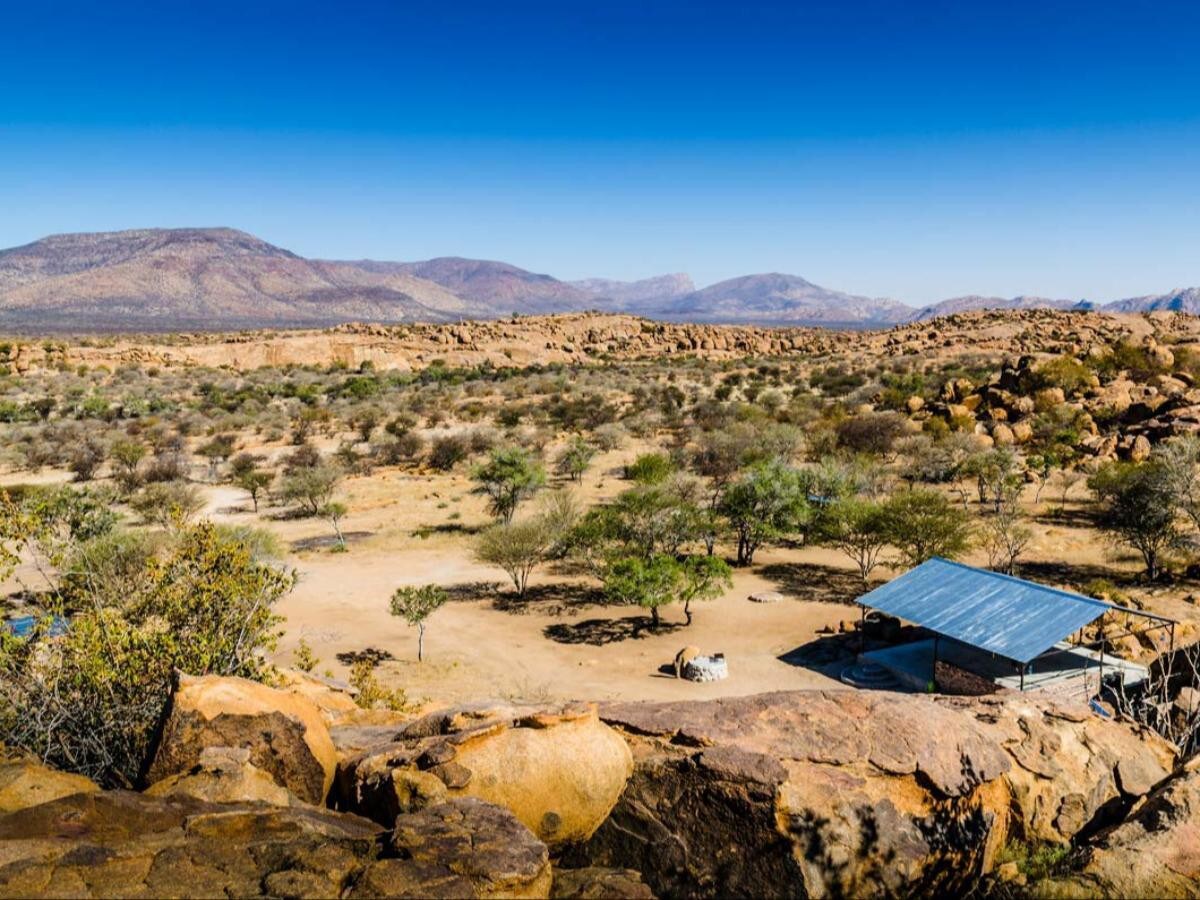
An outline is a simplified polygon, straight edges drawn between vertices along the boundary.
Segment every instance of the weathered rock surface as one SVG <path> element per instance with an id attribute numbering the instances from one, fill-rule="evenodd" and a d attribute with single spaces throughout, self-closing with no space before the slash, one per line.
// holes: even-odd
<path id="1" fill-rule="evenodd" d="M 200 754 L 208 747 L 244 748 L 250 751 L 249 762 L 307 803 L 323 804 L 336 771 L 336 752 L 321 712 L 312 702 L 298 694 L 238 678 L 183 676 L 172 700 L 169 716 L 147 777 L 151 783 L 192 770 L 200 763 Z"/>
<path id="2" fill-rule="evenodd" d="M 588 838 L 611 811 L 633 768 L 630 750 L 617 732 L 600 721 L 593 706 L 569 706 L 549 710 L 540 708 L 480 705 L 431 714 L 408 724 L 391 742 L 373 747 L 345 760 L 340 767 L 337 794 L 339 806 L 389 824 L 398 814 L 415 811 L 454 797 L 471 796 L 506 807 L 542 840 L 555 847 Z"/>
<path id="3" fill-rule="evenodd" d="M 397 858 L 384 859 L 369 867 L 348 896 L 353 897 L 478 897 L 535 898 L 548 896 L 552 879 L 547 849 L 510 811 L 470 797 L 462 797 L 399 817 L 390 841 Z"/>
<path id="4" fill-rule="evenodd" d="M 1038 895 L 1072 897 L 1140 897 L 1183 898 L 1200 896 L 1200 764 L 1193 764 L 1189 770 L 1177 776 L 1147 799 L 1131 818 L 1096 839 L 1080 872 L 1071 878 L 1035 886 Z"/>
<path id="5" fill-rule="evenodd" d="M 550 896 L 557 900 L 653 900 L 654 894 L 643 881 L 639 872 L 627 869 L 611 869 L 599 867 L 591 867 L 580 869 L 556 869 Z"/>
<path id="6" fill-rule="evenodd" d="M 601 718 L 625 732 L 637 761 L 632 779 L 610 817 L 587 843 L 566 853 L 564 865 L 626 867 L 640 871 L 658 895 L 853 895 L 957 889 L 991 867 L 996 850 L 1011 838 L 1041 836 L 1064 840 L 1125 808 L 1167 774 L 1173 757 L 1163 741 L 1131 733 L 1122 726 L 1027 697 L 937 701 L 925 697 L 874 692 L 787 692 L 691 703 L 634 703 L 605 705 Z"/>
<path id="7" fill-rule="evenodd" d="M 0 813 L 10 813 L 67 796 L 98 791 L 99 787 L 85 776 L 58 771 L 43 765 L 33 758 L 19 757 L 0 761 Z"/>
<path id="8" fill-rule="evenodd" d="M 246 748 L 210 747 L 201 751 L 197 764 L 187 771 L 169 776 L 146 789 L 145 794 L 154 797 L 185 796 L 217 803 L 260 802 L 280 806 L 295 805 L 302 802 L 288 789 L 278 784 L 272 776 L 250 762 L 250 750 Z"/>
<path id="9" fill-rule="evenodd" d="M 548 897 L 552 880 L 547 848 L 507 810 L 470 798 L 460 798 L 398 819 L 391 835 L 367 819 L 303 805 L 285 808 L 263 804 L 215 804 L 183 796 L 158 797 L 122 791 L 72 795 L 0 818 L 0 897 L 54 896 L 75 897 Z"/>
<path id="10" fill-rule="evenodd" d="M 374 861 L 380 829 L 372 822 L 353 816 L 307 807 L 281 808 L 262 805 L 219 806 L 191 798 L 160 798 L 122 791 L 74 795 L 0 818 L 0 897 L 56 896 L 91 897 L 337 896 Z"/>

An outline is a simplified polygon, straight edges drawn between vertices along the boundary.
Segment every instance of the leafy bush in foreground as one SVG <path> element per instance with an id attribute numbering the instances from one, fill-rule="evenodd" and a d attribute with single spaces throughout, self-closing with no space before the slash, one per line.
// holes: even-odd
<path id="1" fill-rule="evenodd" d="M 159 548 L 138 547 L 134 531 L 115 545 L 107 535 L 92 537 L 90 546 L 78 534 L 50 544 L 46 516 L 6 499 L 0 511 L 0 538 L 9 564 L 36 542 L 67 570 L 49 593 L 44 615 L 27 637 L 0 631 L 0 742 L 29 751 L 56 767 L 85 774 L 108 786 L 136 786 L 152 747 L 153 732 L 171 695 L 173 673 L 235 675 L 264 681 L 270 673 L 263 656 L 278 641 L 280 619 L 271 609 L 294 585 L 294 575 L 260 559 L 253 542 L 207 523 L 184 529 Z M 114 548 L 120 548 L 121 577 L 113 577 Z M 71 616 L 64 630 L 62 616 Z"/>

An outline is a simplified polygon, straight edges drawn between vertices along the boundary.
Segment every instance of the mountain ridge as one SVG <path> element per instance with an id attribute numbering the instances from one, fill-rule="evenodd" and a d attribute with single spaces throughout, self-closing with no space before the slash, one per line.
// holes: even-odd
<path id="1" fill-rule="evenodd" d="M 1171 310 L 1200 314 L 1200 288 L 1185 288 L 1102 304 L 1024 295 L 1010 298 L 966 294 L 916 308 L 891 299 L 867 297 L 825 288 L 797 275 L 774 272 L 738 276 L 698 289 L 686 273 L 671 273 L 633 281 L 593 278 L 566 281 L 500 261 L 449 256 L 410 262 L 309 259 L 236 228 L 131 228 L 123 231 L 55 234 L 0 252 L 0 326 L 25 330 L 153 331 L 323 326 L 352 321 L 429 322 L 594 310 L 700 322 L 880 328 L 978 309 L 1054 309 L 1135 312 Z"/>

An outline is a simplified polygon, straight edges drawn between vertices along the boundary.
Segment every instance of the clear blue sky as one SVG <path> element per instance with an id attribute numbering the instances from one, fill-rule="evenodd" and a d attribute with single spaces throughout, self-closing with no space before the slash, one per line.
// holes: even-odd
<path id="1" fill-rule="evenodd" d="M 455 254 L 500 259 L 560 277 L 637 277 L 686 270 L 702 284 L 756 270 L 793 272 L 830 287 L 921 303 L 961 293 L 1031 293 L 1102 300 L 1200 283 L 1200 4 L 1193 2 L 779 2 L 410 2 L 56 2 L 6 3 L 0 21 L 0 247 L 23 243 L 52 232 L 180 225 L 232 225 L 311 257 L 409 259 Z"/>

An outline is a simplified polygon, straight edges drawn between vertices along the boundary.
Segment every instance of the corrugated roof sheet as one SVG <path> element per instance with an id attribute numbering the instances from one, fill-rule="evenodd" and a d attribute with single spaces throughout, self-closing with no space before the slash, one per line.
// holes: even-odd
<path id="1" fill-rule="evenodd" d="M 859 598 L 860 603 L 924 627 L 940 634 L 1024 664 L 1111 609 L 1109 603 L 935 557 Z"/>

